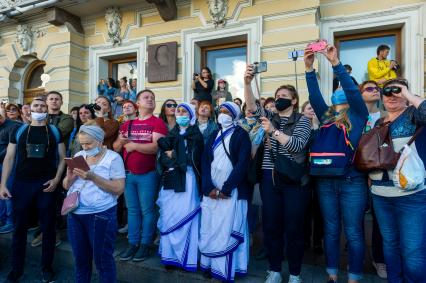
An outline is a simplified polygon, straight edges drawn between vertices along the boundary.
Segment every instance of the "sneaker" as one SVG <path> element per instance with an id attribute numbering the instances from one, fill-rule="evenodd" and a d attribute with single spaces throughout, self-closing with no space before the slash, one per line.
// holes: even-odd
<path id="1" fill-rule="evenodd" d="M 151 250 L 149 246 L 142 243 L 139 249 L 134 256 L 133 259 L 134 262 L 138 262 L 143 261 L 149 258 L 151 254 Z"/>
<path id="2" fill-rule="evenodd" d="M 373 261 L 372 264 L 373 266 L 376 270 L 378 276 L 383 279 L 387 279 L 387 269 L 385 264 L 383 263 L 377 263 Z"/>
<path id="3" fill-rule="evenodd" d="M 60 232 L 58 232 L 56 233 L 55 242 L 55 247 L 59 247 L 57 246 L 61 245 L 62 241 L 61 240 L 61 236 Z"/>
<path id="4" fill-rule="evenodd" d="M 37 247 L 41 245 L 42 243 L 42 235 L 41 233 L 31 242 L 31 246 L 33 247 Z"/>
<path id="5" fill-rule="evenodd" d="M 13 232 L 14 228 L 13 229 L 13 224 L 11 223 L 7 223 L 9 224 L 6 224 L 0 227 L 0 234 L 7 234 Z"/>
<path id="6" fill-rule="evenodd" d="M 268 271 L 267 270 L 268 275 L 267 275 L 265 283 L 281 283 L 282 281 L 282 277 L 280 272 Z"/>
<path id="7" fill-rule="evenodd" d="M 125 226 L 119 229 L 118 228 L 118 233 L 123 234 L 129 233 L 128 232 L 128 225 L 126 224 Z"/>
<path id="8" fill-rule="evenodd" d="M 42 282 L 45 283 L 51 283 L 55 282 L 56 279 L 55 276 L 54 272 L 51 270 L 44 270 L 42 273 Z"/>
<path id="9" fill-rule="evenodd" d="M 301 283 L 303 282 L 299 274 L 299 276 L 290 275 L 289 278 L 289 279 L 288 283 Z"/>
<path id="10" fill-rule="evenodd" d="M 6 281 L 5 279 L 4 283 L 15 283 L 20 281 L 18 280 L 22 277 L 22 273 L 18 273 L 18 272 L 12 270 L 7 276 Z"/>
<path id="11" fill-rule="evenodd" d="M 337 283 L 337 280 L 331 279 L 333 278 L 329 278 L 327 282 L 328 283 Z"/>
<path id="12" fill-rule="evenodd" d="M 136 253 L 139 249 L 139 246 L 137 245 L 133 245 L 129 244 L 128 248 L 123 252 L 120 255 L 119 259 L 122 261 L 126 261 L 130 260 L 134 257 Z"/>

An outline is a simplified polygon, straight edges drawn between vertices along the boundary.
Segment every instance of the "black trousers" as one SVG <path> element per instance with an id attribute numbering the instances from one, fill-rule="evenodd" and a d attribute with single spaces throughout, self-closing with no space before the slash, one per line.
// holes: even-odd
<path id="1" fill-rule="evenodd" d="M 261 191 L 263 220 L 264 243 L 268 251 L 269 261 L 271 271 L 280 272 L 283 255 L 284 245 L 284 236 L 286 244 L 286 251 L 289 267 L 289 273 L 296 276 L 300 274 L 303 259 L 304 249 L 304 231 L 305 215 L 311 192 L 308 187 L 301 187 L 300 185 L 278 184 L 273 185 L 272 178 L 272 170 L 263 170 Z"/>
<path id="2" fill-rule="evenodd" d="M 40 227 L 43 234 L 41 266 L 43 270 L 47 270 L 51 269 L 54 257 L 55 243 L 55 233 L 56 205 L 57 195 L 55 192 L 47 193 L 42 190 L 47 187 L 43 185 L 47 180 L 39 181 L 24 182 L 16 180 L 11 190 L 13 211 L 14 229 L 12 245 L 12 267 L 15 272 L 22 274 L 24 269 L 27 238 L 28 223 L 31 218 L 31 212 L 30 208 L 32 203 L 35 203 L 39 218 Z"/>

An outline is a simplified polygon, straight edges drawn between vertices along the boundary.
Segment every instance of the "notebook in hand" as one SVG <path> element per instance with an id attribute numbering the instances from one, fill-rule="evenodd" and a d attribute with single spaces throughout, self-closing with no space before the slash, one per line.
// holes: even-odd
<path id="1" fill-rule="evenodd" d="M 83 156 L 76 156 L 78 157 L 70 158 L 64 158 L 65 161 L 68 167 L 72 170 L 75 168 L 77 168 L 85 171 L 89 171 L 90 169 L 90 168 Z"/>

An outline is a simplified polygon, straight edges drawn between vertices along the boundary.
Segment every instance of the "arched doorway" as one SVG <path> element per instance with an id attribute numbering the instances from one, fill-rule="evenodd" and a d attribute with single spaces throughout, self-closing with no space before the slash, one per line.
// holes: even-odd
<path id="1" fill-rule="evenodd" d="M 24 87 L 23 94 L 24 92 L 23 104 L 31 102 L 33 98 L 45 94 L 45 88 L 41 87 L 42 85 L 41 76 L 44 72 L 44 68 L 46 64 L 44 61 L 34 61 L 29 67 L 24 80 Z"/>
<path id="2" fill-rule="evenodd" d="M 37 96 L 44 93 L 45 89 L 38 86 L 42 86 L 40 76 L 44 73 L 44 69 L 46 62 L 39 59 L 38 60 L 36 52 L 31 54 L 23 55 L 15 62 L 12 70 L 9 75 L 9 80 L 8 97 L 10 102 L 17 103 L 24 103 L 31 101 L 32 97 Z"/>

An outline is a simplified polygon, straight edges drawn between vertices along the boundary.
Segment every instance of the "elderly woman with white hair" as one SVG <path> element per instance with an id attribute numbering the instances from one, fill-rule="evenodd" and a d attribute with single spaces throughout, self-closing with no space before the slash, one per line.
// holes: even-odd
<path id="1" fill-rule="evenodd" d="M 178 267 L 188 271 L 196 271 L 198 259 L 198 235 L 200 208 L 200 201 L 201 157 L 204 145 L 203 137 L 197 125 L 195 125 L 196 119 L 195 107 L 187 103 L 182 103 L 177 106 L 176 113 L 176 125 L 167 136 L 158 140 L 160 154 L 158 158 L 157 167 L 161 176 L 161 188 L 157 202 L 160 209 L 160 216 L 157 225 L 161 235 L 159 250 L 161 261 L 167 269 Z"/>
<path id="2" fill-rule="evenodd" d="M 92 258 L 94 259 L 99 276 L 101 282 L 116 282 L 116 269 L 113 254 L 116 239 L 117 223 L 116 207 L 118 196 L 124 192 L 125 174 L 123 161 L 119 154 L 102 146 L 105 134 L 99 126 L 87 124 L 80 127 L 78 138 L 83 149 L 74 156 L 83 156 L 90 168 L 89 172 L 78 168 L 67 169 L 66 177 L 63 182 L 63 187 L 68 191 L 68 195 L 79 190 L 79 205 L 75 210 L 68 214 L 68 235 L 73 251 L 75 263 L 75 282 L 91 282 L 92 264 Z"/>
<path id="3" fill-rule="evenodd" d="M 202 159 L 202 173 L 203 199 L 201 205 L 201 219 L 199 248 L 201 255 L 200 265 L 208 277 L 212 276 L 222 281 L 233 282 L 236 274 L 243 274 L 247 273 L 249 245 L 247 214 L 248 205 L 247 201 L 251 190 L 247 178 L 247 170 L 251 152 L 251 143 L 248 133 L 242 128 L 236 125 L 240 115 L 240 107 L 232 102 L 225 102 L 220 106 L 218 119 L 221 129 L 212 133 L 206 144 Z"/>

